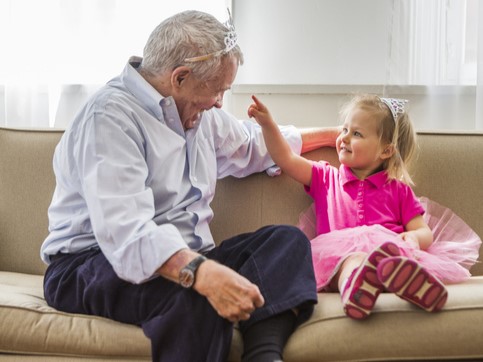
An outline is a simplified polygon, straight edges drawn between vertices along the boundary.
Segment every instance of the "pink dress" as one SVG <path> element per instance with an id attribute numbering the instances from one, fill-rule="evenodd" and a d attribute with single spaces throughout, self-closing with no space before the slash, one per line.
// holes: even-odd
<path id="1" fill-rule="evenodd" d="M 314 199 L 314 204 L 300 216 L 299 226 L 311 240 L 313 262 L 318 290 L 329 290 L 328 285 L 338 270 L 342 261 L 349 255 L 356 252 L 369 252 L 385 241 L 392 241 L 400 247 L 403 255 L 413 258 L 445 284 L 461 282 L 470 277 L 469 269 L 477 261 L 481 240 L 469 226 L 449 209 L 426 198 L 417 199 L 408 186 L 395 180 L 388 183 L 384 172 L 373 175 L 363 181 L 358 180 L 344 165 L 338 170 L 324 162 L 314 163 L 311 187 L 305 189 Z M 407 222 L 421 213 L 424 219 L 433 232 L 434 241 L 426 251 L 413 248 L 399 236 Z M 328 202 L 317 205 L 318 194 L 324 195 Z M 338 217 L 330 216 L 331 208 L 338 208 Z M 383 199 L 379 197 L 381 193 L 387 195 Z M 394 220 L 398 215 L 401 220 Z M 385 182 L 377 182 L 382 178 Z"/>

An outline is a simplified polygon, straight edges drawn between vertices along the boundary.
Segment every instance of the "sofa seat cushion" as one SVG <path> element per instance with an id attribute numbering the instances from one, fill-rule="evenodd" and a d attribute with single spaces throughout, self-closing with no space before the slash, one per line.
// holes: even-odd
<path id="1" fill-rule="evenodd" d="M 438 313 L 428 313 L 399 298 L 394 294 L 382 293 L 379 297 L 373 313 L 364 321 L 356 321 L 345 316 L 338 293 L 319 293 L 319 303 L 311 319 L 299 327 L 289 339 L 285 352 L 285 361 L 321 362 L 326 361 L 361 361 L 420 360 L 431 359 L 442 360 L 452 358 L 457 360 L 468 359 L 482 360 L 483 356 L 483 343 L 475 343 L 479 336 L 483 336 L 483 277 L 479 276 L 462 283 L 447 286 L 449 295 L 448 300 L 443 310 Z"/>
<path id="2" fill-rule="evenodd" d="M 24 356 L 22 360 L 29 360 L 26 355 L 64 356 L 89 358 L 89 360 L 120 360 L 151 361 L 150 341 L 144 334 L 140 327 L 121 323 L 100 317 L 78 314 L 65 313 L 48 306 L 44 298 L 43 289 L 43 276 L 0 271 L 0 327 L 0 360 L 3 360 L 1 353 L 10 353 Z M 239 361 L 242 351 L 242 344 L 240 335 L 237 330 L 234 334 L 228 361 Z"/>
<path id="3" fill-rule="evenodd" d="M 82 356 L 97 358 L 119 356 L 119 359 L 134 357 L 141 360 L 151 361 L 150 343 L 140 327 L 120 323 L 100 317 L 63 313 L 48 306 L 43 297 L 43 276 L 6 272 L 0 272 L 0 338 L 0 352 L 21 354 L 60 355 Z"/>
<path id="4" fill-rule="evenodd" d="M 356 321 L 344 316 L 338 293 L 321 293 L 312 318 L 300 326 L 290 338 L 285 351 L 286 362 L 331 361 L 358 361 L 446 359 L 483 359 L 483 344 L 475 342 L 475 336 L 483 336 L 483 277 L 473 277 L 465 283 L 448 286 L 449 298 L 443 311 L 433 314 L 425 312 L 391 294 L 382 293 L 371 316 L 366 321 Z M 19 355 L 80 356 L 93 360 L 97 359 L 150 361 L 150 343 L 139 327 L 120 323 L 99 317 L 65 313 L 56 310 L 48 306 L 43 297 L 42 276 L 7 272 L 0 272 L 0 349 L 0 353 L 14 353 Z M 241 336 L 236 331 L 228 361 L 239 361 L 242 348 Z"/>

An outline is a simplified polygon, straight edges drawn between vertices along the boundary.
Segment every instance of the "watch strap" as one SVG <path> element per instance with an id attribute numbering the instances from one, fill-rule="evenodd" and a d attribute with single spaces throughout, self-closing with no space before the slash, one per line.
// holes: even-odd
<path id="1" fill-rule="evenodd" d="M 195 258 L 189 263 L 184 267 L 187 268 L 188 268 L 194 272 L 195 272 L 201 263 L 207 260 L 207 259 L 205 256 L 201 255 Z"/>

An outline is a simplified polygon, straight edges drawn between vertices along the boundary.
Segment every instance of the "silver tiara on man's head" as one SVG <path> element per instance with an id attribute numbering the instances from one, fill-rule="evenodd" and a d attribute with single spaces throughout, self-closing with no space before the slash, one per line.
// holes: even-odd
<path id="1" fill-rule="evenodd" d="M 188 58 L 185 59 L 185 62 L 192 62 L 190 63 L 196 62 L 203 61 L 217 57 L 226 54 L 234 48 L 237 44 L 238 39 L 229 9 L 228 9 L 228 17 L 227 21 L 223 23 L 223 24 L 227 30 L 224 37 L 225 48 L 215 52 L 199 56 Z"/>
<path id="2" fill-rule="evenodd" d="M 398 119 L 399 114 L 404 113 L 405 109 L 405 104 L 409 101 L 404 99 L 388 98 L 384 98 L 380 97 L 380 100 L 386 104 L 389 108 L 391 111 L 394 120 L 396 123 L 397 117 Z"/>

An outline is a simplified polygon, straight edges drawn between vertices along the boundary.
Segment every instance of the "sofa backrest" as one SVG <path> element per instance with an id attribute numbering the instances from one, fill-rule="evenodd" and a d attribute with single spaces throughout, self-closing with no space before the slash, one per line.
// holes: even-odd
<path id="1" fill-rule="evenodd" d="M 483 133 L 469 132 L 418 132 L 419 149 L 417 158 L 411 168 L 411 174 L 415 183 L 414 192 L 419 196 L 424 196 L 451 209 L 469 225 L 482 238 L 483 236 L 483 166 Z M 308 208 L 312 201 L 299 184 L 283 175 L 273 178 L 263 173 L 250 176 L 242 180 L 231 178 L 225 179 L 218 183 L 213 207 L 215 215 L 211 228 L 217 242 L 235 234 L 249 231 L 266 224 L 284 223 L 296 225 L 302 212 Z M 335 150 L 331 148 L 323 148 L 303 155 L 312 160 L 325 160 L 334 165 L 339 165 Z M 483 263 L 479 262 L 470 271 L 475 275 L 483 275 Z M 483 249 L 483 245 L 480 249 L 480 261 Z"/>
<path id="2" fill-rule="evenodd" d="M 42 274 L 46 267 L 39 258 L 40 245 L 48 234 L 47 211 L 55 185 L 55 181 L 52 169 L 52 157 L 54 149 L 62 134 L 61 130 L 10 129 L 0 127 L 0 270 L 36 274 Z M 466 221 L 479 235 L 483 235 L 483 208 L 479 205 L 483 199 L 483 169 L 477 166 L 483 159 L 483 133 L 419 133 L 420 152 L 412 172 L 416 183 L 415 191 L 419 195 L 428 197 L 450 208 Z M 264 225 L 285 223 L 296 225 L 300 214 L 310 205 L 311 201 L 301 186 L 284 175 L 273 178 L 262 172 L 242 179 L 226 178 L 218 182 L 215 199 L 212 204 L 215 214 L 212 229 L 215 240 L 219 242 L 231 236 L 256 229 Z M 310 159 L 323 159 L 338 165 L 335 149 L 324 148 L 305 154 Z M 477 264 L 472 270 L 473 274 L 483 275 L 483 265 Z"/>
<path id="3" fill-rule="evenodd" d="M 42 242 L 48 233 L 47 227 L 48 223 L 47 209 L 51 199 L 55 183 L 52 167 L 52 158 L 55 147 L 63 132 L 59 130 L 36 130 L 0 128 L 0 270 L 38 274 L 43 273 L 45 267 L 39 256 L 39 249 Z"/>

